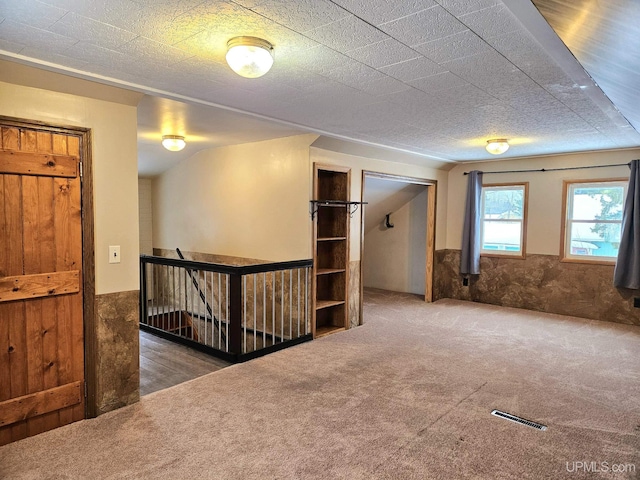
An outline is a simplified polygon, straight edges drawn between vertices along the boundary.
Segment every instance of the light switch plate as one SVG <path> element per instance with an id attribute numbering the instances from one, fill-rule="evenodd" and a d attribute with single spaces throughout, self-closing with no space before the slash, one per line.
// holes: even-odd
<path id="1" fill-rule="evenodd" d="M 119 245 L 115 246 L 109 246 L 109 263 L 114 264 L 116 263 L 120 263 L 121 260 L 120 247 Z"/>

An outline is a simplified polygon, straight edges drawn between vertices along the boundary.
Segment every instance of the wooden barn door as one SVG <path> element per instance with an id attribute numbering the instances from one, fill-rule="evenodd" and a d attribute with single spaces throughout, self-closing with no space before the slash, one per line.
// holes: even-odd
<path id="1" fill-rule="evenodd" d="M 0 125 L 0 350 L 0 445 L 40 433 L 84 418 L 84 352 L 83 329 L 81 183 L 80 172 L 80 137 L 71 135 Z"/>

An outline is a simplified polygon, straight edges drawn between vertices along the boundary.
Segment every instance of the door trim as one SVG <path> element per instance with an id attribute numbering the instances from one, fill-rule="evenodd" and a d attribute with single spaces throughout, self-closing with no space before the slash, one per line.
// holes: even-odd
<path id="1" fill-rule="evenodd" d="M 437 181 L 429 179 L 399 175 L 365 170 L 362 170 L 361 187 L 361 198 L 364 202 L 365 186 L 365 182 L 366 178 L 374 178 L 410 184 L 423 185 L 427 187 L 427 234 L 426 243 L 427 247 L 425 271 L 425 302 L 429 303 L 433 301 L 433 267 L 435 248 L 436 203 Z M 360 318 L 359 323 L 363 324 L 363 300 L 364 278 L 364 240 L 365 212 L 364 208 L 361 217 L 360 266 L 360 308 L 359 314 Z"/>
<path id="2" fill-rule="evenodd" d="M 83 287 L 84 362 L 85 374 L 85 418 L 91 418 L 97 416 L 97 406 L 96 402 L 97 392 L 96 366 L 97 362 L 97 344 L 95 310 L 95 254 L 93 181 L 92 138 L 91 129 L 82 127 L 49 124 L 49 123 L 0 115 L 0 125 L 10 127 L 26 128 L 51 133 L 55 133 L 75 136 L 80 138 L 80 160 L 82 164 L 81 187 Z"/>

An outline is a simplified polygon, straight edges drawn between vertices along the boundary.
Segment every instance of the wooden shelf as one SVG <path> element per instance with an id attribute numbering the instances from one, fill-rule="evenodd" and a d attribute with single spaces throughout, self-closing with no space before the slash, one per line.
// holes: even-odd
<path id="1" fill-rule="evenodd" d="M 318 310 L 335 306 L 340 305 L 344 305 L 346 301 L 342 300 L 317 300 L 316 303 L 316 310 Z"/>
<path id="2" fill-rule="evenodd" d="M 321 200 L 311 200 L 311 217 L 314 222 L 314 257 L 315 273 L 312 287 L 315 303 L 312 319 L 312 330 L 314 338 L 350 328 L 349 327 L 348 306 L 349 243 L 350 216 L 362 202 L 350 202 L 350 168 L 315 164 L 314 166 L 314 197 Z"/>
<path id="3" fill-rule="evenodd" d="M 323 327 L 317 327 L 316 330 L 316 338 L 317 338 L 331 334 L 336 332 L 343 331 L 346 329 L 343 327 L 325 326 L 321 326 Z"/>
<path id="4" fill-rule="evenodd" d="M 344 269 L 340 269 L 322 268 L 318 268 L 316 272 L 316 275 L 324 275 L 337 273 L 341 273 L 347 271 Z"/>

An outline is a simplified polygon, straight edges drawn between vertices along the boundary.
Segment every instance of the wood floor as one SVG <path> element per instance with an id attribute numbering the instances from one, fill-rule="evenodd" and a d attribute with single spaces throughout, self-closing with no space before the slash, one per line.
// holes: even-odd
<path id="1" fill-rule="evenodd" d="M 140 392 L 141 396 L 176 385 L 223 368 L 230 365 L 229 363 L 179 344 L 174 343 L 140 330 Z"/>

